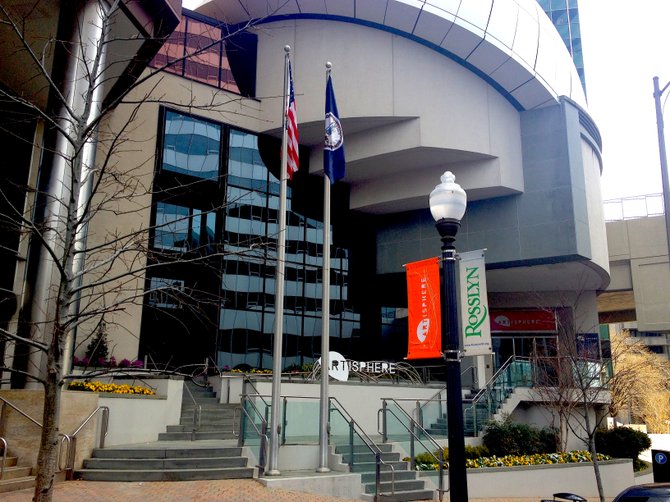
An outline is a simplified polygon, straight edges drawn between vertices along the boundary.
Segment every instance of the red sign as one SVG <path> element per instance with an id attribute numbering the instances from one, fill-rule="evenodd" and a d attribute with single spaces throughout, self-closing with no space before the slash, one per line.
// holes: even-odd
<path id="1" fill-rule="evenodd" d="M 553 333 L 557 333 L 557 326 L 555 312 L 552 310 L 491 310 L 490 320 L 492 333 L 536 332 Z"/>
<path id="2" fill-rule="evenodd" d="M 408 353 L 406 359 L 425 359 L 441 357 L 440 283 L 438 261 L 437 257 L 407 264 L 406 269 L 408 296 L 408 324 L 409 328 L 408 345 Z"/>

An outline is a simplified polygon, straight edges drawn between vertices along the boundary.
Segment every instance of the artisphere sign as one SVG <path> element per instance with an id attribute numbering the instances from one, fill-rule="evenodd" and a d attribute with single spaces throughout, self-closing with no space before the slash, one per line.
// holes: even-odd
<path id="1" fill-rule="evenodd" d="M 468 252 L 460 253 L 459 269 L 460 281 L 461 321 L 463 336 L 463 350 L 465 356 L 484 355 L 492 353 L 490 320 L 490 313 L 488 305 L 485 268 L 484 249 Z"/>
<path id="2" fill-rule="evenodd" d="M 340 381 L 348 381 L 350 372 L 356 372 L 374 374 L 396 374 L 396 363 L 381 361 L 369 361 L 371 362 L 350 360 L 346 358 L 338 352 L 329 351 L 329 364 L 328 373 L 331 378 Z M 321 357 L 314 363 L 320 367 L 321 365 Z"/>

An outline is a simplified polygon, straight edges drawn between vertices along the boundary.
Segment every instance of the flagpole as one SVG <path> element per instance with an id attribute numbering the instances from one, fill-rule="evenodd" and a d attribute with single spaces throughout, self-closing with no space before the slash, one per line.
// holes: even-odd
<path id="1" fill-rule="evenodd" d="M 287 115 L 289 95 L 289 67 L 290 45 L 285 45 L 285 53 L 282 119 L 282 146 L 280 180 L 279 223 L 278 221 L 275 303 L 275 314 L 272 379 L 270 446 L 268 464 L 265 474 L 269 476 L 277 476 L 281 474 L 278 468 L 279 435 L 281 427 L 279 410 L 280 406 L 283 335 L 284 286 L 286 223 L 287 162 Z"/>
<path id="2" fill-rule="evenodd" d="M 331 181 L 326 173 L 324 173 L 323 238 L 322 316 L 321 361 L 320 413 L 319 443 L 320 447 L 320 464 L 316 472 L 329 472 L 328 461 L 328 439 L 329 417 L 329 338 L 330 304 L 330 189 Z M 326 85 L 331 72 L 332 63 L 326 62 Z"/>

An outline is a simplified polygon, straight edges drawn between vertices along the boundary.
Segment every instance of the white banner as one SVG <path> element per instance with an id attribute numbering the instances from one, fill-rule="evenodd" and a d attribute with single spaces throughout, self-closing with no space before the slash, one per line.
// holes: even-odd
<path id="1" fill-rule="evenodd" d="M 490 320 L 487 294 L 484 249 L 462 253 L 459 253 L 460 260 L 459 265 L 461 316 L 461 324 L 463 331 L 463 348 L 465 356 L 492 354 Z"/>

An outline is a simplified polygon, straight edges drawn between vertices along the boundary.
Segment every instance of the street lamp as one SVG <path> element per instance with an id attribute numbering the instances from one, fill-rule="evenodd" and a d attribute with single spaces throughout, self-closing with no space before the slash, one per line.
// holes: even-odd
<path id="1" fill-rule="evenodd" d="M 657 123 L 657 132 L 658 138 L 660 159 L 662 182 L 662 189 L 664 205 L 664 212 L 666 228 L 666 239 L 669 255 L 670 253 L 670 189 L 668 179 L 668 171 L 666 150 L 664 132 L 664 126 L 663 113 L 661 103 L 661 96 L 670 85 L 670 81 L 661 89 L 659 85 L 659 77 L 653 77 L 655 107 Z"/>
<path id="2" fill-rule="evenodd" d="M 441 177 L 441 182 L 430 194 L 430 209 L 442 241 L 441 254 L 443 273 L 441 302 L 443 354 L 446 366 L 447 410 L 449 458 L 449 481 L 450 501 L 463 502 L 468 500 L 465 461 L 465 451 L 461 380 L 461 356 L 458 323 L 458 313 L 455 263 L 456 259 L 454 241 L 467 205 L 466 193 L 455 181 L 455 176 L 447 170 Z"/>

